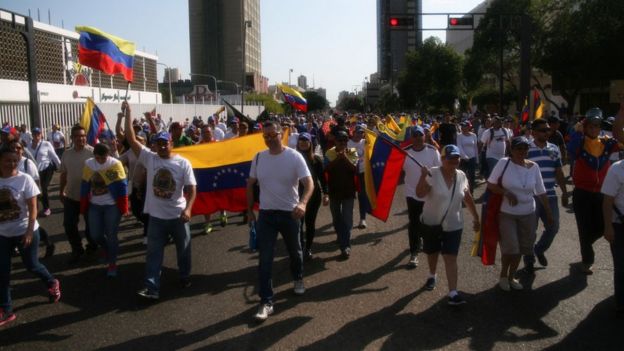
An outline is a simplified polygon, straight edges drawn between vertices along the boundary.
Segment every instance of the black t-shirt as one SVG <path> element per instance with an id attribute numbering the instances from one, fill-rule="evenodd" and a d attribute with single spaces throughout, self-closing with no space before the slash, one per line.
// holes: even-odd
<path id="1" fill-rule="evenodd" d="M 441 123 L 438 129 L 439 131 L 439 141 L 441 146 L 452 144 L 456 144 L 456 140 L 457 130 L 455 124 L 447 123 Z"/>

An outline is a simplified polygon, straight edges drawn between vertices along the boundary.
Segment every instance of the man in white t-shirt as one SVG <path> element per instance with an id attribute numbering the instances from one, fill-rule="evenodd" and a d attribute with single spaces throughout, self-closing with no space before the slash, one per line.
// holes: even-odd
<path id="1" fill-rule="evenodd" d="M 224 130 L 223 132 L 222 128 L 216 127 L 214 116 L 213 118 L 212 116 L 208 118 L 208 124 L 210 127 L 212 132 L 213 138 L 215 141 L 219 141 L 224 140 L 225 136 Z"/>
<path id="2" fill-rule="evenodd" d="M 301 296 L 305 291 L 303 280 L 303 259 L 299 229 L 300 219 L 304 216 L 307 203 L 312 193 L 314 187 L 311 174 L 302 155 L 295 150 L 281 144 L 282 132 L 281 126 L 273 122 L 266 122 L 263 127 L 263 135 L 265 142 L 269 149 L 258 153 L 252 161 L 247 187 L 248 219 L 255 222 L 253 189 L 256 182 L 259 187 L 259 214 L 256 226 L 257 236 L 257 246 L 259 253 L 259 292 L 261 303 L 254 318 L 261 321 L 265 320 L 273 313 L 272 266 L 277 236 L 277 232 L 281 233 L 289 252 L 291 263 L 291 271 L 294 281 L 294 293 Z M 304 186 L 303 196 L 299 197 L 298 190 L 299 182 Z"/>
<path id="3" fill-rule="evenodd" d="M 408 231 L 410 250 L 410 257 L 409 266 L 416 267 L 418 264 L 417 254 L 422 250 L 422 236 L 419 232 L 420 220 L 424 204 L 424 198 L 419 198 L 416 194 L 416 187 L 421 176 L 421 166 L 425 166 L 429 168 L 436 167 L 441 165 L 440 155 L 437 149 L 431 145 L 425 143 L 425 130 L 420 126 L 412 126 L 411 136 L 412 146 L 407 150 L 408 156 L 405 161 L 403 166 L 403 170 L 405 174 L 404 187 L 404 191 L 407 203 L 409 220 Z M 415 162 L 418 161 L 420 165 Z"/>
<path id="4" fill-rule="evenodd" d="M 487 171 L 486 178 L 488 178 L 492 170 L 499 160 L 505 156 L 510 147 L 510 141 L 513 135 L 512 135 L 504 128 L 502 128 L 502 118 L 497 117 L 493 121 L 492 127 L 483 133 L 480 140 L 486 148 L 486 155 Z"/>
<path id="5" fill-rule="evenodd" d="M 124 101 L 122 108 L 126 116 L 126 138 L 132 150 L 138 157 L 138 162 L 146 167 L 146 188 L 144 213 L 149 214 L 148 236 L 148 243 L 146 259 L 146 267 L 145 288 L 138 291 L 138 295 L 147 299 L 159 299 L 160 277 L 165 245 L 168 241 L 169 235 L 173 237 L 176 246 L 178 266 L 181 286 L 185 288 L 190 286 L 191 256 L 191 240 L 189 222 L 191 218 L 191 211 L 196 195 L 196 182 L 190 162 L 181 156 L 172 154 L 173 144 L 169 133 L 162 131 L 155 135 L 156 152 L 152 152 L 137 140 L 132 127 L 131 112 L 128 104 Z"/>

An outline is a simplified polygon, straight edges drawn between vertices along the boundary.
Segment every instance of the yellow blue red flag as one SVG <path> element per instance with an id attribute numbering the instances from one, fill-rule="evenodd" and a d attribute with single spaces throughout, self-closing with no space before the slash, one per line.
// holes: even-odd
<path id="1" fill-rule="evenodd" d="M 80 125 L 84 128 L 87 134 L 87 143 L 92 146 L 97 143 L 100 136 L 104 130 L 106 126 L 106 119 L 104 115 L 94 102 L 90 97 L 88 97 L 84 107 L 84 110 L 80 121 Z"/>
<path id="2" fill-rule="evenodd" d="M 74 29 L 80 33 L 78 45 L 78 58 L 80 64 L 102 71 L 108 74 L 114 74 L 121 73 L 128 82 L 132 82 L 133 78 L 133 63 L 135 51 L 135 44 L 129 41 L 120 38 L 102 31 L 94 27 L 84 26 L 79 26 Z"/>

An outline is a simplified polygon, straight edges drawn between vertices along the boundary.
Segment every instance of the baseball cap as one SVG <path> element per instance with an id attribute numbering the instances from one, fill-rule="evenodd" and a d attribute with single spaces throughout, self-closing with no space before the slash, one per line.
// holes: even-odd
<path id="1" fill-rule="evenodd" d="M 511 147 L 514 148 L 524 145 L 529 146 L 530 144 L 529 140 L 525 137 L 521 136 L 517 137 L 514 137 L 511 142 Z"/>
<path id="2" fill-rule="evenodd" d="M 170 141 L 171 139 L 171 137 L 169 133 L 164 131 L 160 131 L 162 132 L 157 133 L 154 138 L 153 141 L 163 140 L 166 141 Z"/>
<path id="3" fill-rule="evenodd" d="M 420 134 L 421 135 L 425 135 L 425 131 L 424 131 L 423 127 L 419 126 L 413 126 L 411 130 L 412 135 Z"/>
<path id="4" fill-rule="evenodd" d="M 454 156 L 460 156 L 460 152 L 458 147 L 452 144 L 447 144 L 449 145 L 444 146 L 441 151 L 441 157 L 446 159 L 450 158 Z"/>
<path id="5" fill-rule="evenodd" d="M 312 140 L 312 136 L 309 133 L 305 132 L 304 133 L 300 133 L 298 137 L 298 140 L 303 140 L 310 141 Z"/>
<path id="6" fill-rule="evenodd" d="M 41 133 L 41 129 L 38 127 L 36 127 L 32 129 L 32 133 Z"/>

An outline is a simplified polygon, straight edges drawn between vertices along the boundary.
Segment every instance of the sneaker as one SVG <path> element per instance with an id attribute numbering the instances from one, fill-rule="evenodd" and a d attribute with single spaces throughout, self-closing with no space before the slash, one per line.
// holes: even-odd
<path id="1" fill-rule="evenodd" d="M 424 286 L 426 290 L 431 291 L 435 289 L 436 283 L 436 278 L 434 277 L 429 277 L 426 281 L 425 286 Z"/>
<path id="2" fill-rule="evenodd" d="M 593 266 L 590 264 L 583 264 L 581 269 L 582 273 L 588 275 L 592 275 L 593 273 Z"/>
<path id="3" fill-rule="evenodd" d="M 114 278 L 117 277 L 117 265 L 115 264 L 109 264 L 106 275 L 110 278 Z"/>
<path id="4" fill-rule="evenodd" d="M 204 229 L 204 233 L 207 234 L 211 233 L 213 230 L 213 228 L 211 224 L 209 223 L 207 224 L 205 224 Z"/>
<path id="5" fill-rule="evenodd" d="M 47 258 L 52 257 L 55 251 L 55 245 L 53 244 L 50 244 L 46 245 L 46 251 L 44 257 L 45 258 Z"/>
<path id="6" fill-rule="evenodd" d="M 500 277 L 498 286 L 504 291 L 509 291 L 511 290 L 510 283 L 509 279 L 506 277 Z"/>
<path id="7" fill-rule="evenodd" d="M 412 254 L 408 263 L 408 266 L 411 267 L 415 268 L 417 267 L 419 262 L 416 254 Z"/>
<path id="8" fill-rule="evenodd" d="M 192 285 L 191 281 L 189 277 L 185 277 L 187 278 L 181 278 L 180 281 L 180 286 L 182 289 L 186 289 L 191 287 Z"/>
<path id="9" fill-rule="evenodd" d="M 160 293 L 151 291 L 146 288 L 137 291 L 137 295 L 138 295 L 143 298 L 150 300 L 158 300 L 159 298 L 159 294 Z"/>
<path id="10" fill-rule="evenodd" d="M 537 259 L 541 266 L 542 265 L 544 267 L 548 266 L 548 261 L 544 254 L 542 253 L 540 254 L 536 254 Z"/>
<path id="11" fill-rule="evenodd" d="M 54 279 L 49 285 L 48 291 L 50 302 L 54 303 L 59 301 L 61 297 L 60 283 L 58 279 Z"/>
<path id="12" fill-rule="evenodd" d="M 358 227 L 362 229 L 363 229 L 367 228 L 367 224 L 365 220 L 363 219 L 361 220 L 360 221 Z"/>
<path id="13" fill-rule="evenodd" d="M 452 297 L 449 296 L 447 301 L 448 305 L 454 306 L 461 305 L 466 303 L 466 300 L 463 299 L 460 294 L 457 294 Z"/>
<path id="14" fill-rule="evenodd" d="M 342 249 L 341 255 L 343 259 L 350 259 L 351 249 L 352 248 L 348 247 L 343 250 Z"/>
<path id="15" fill-rule="evenodd" d="M 220 216 L 220 223 L 221 227 L 225 227 L 226 226 L 228 222 L 228 218 L 226 213 L 222 213 Z"/>
<path id="16" fill-rule="evenodd" d="M 259 321 L 265 321 L 268 317 L 268 316 L 272 314 L 274 310 L 272 304 L 261 304 L 258 309 L 257 313 L 254 316 L 255 319 Z"/>
<path id="17" fill-rule="evenodd" d="M 44 216 L 42 217 L 47 217 L 51 215 L 51 211 L 48 207 L 48 209 L 45 209 L 42 214 Z"/>
<path id="18" fill-rule="evenodd" d="M 16 319 L 16 315 L 14 313 L 8 312 L 10 313 L 5 313 L 4 309 L 0 309 L 0 326 L 3 326 L 15 320 Z"/>
<path id="19" fill-rule="evenodd" d="M 304 280 L 296 280 L 294 283 L 294 290 L 293 290 L 295 295 L 303 295 L 305 292 Z"/>
<path id="20" fill-rule="evenodd" d="M 511 289 L 516 290 L 523 290 L 523 285 L 516 279 L 510 279 L 509 281 L 509 285 Z"/>

